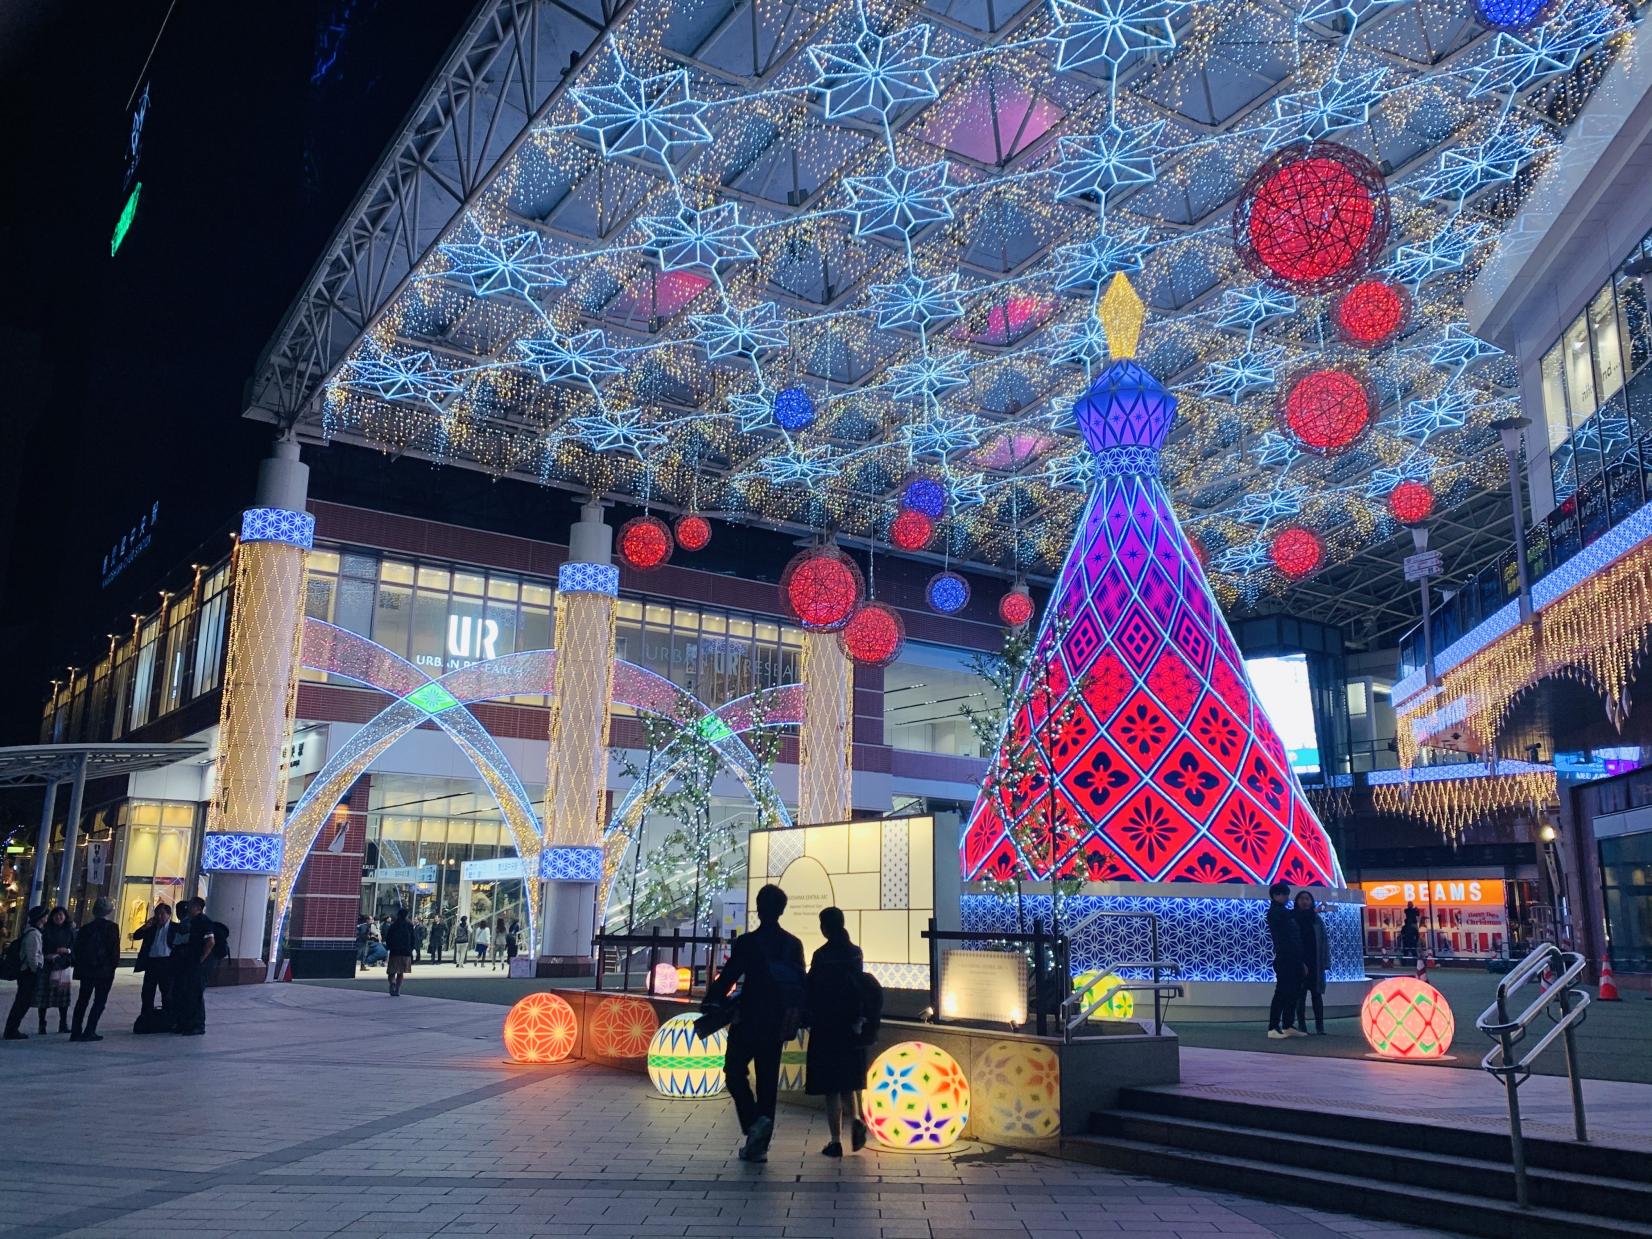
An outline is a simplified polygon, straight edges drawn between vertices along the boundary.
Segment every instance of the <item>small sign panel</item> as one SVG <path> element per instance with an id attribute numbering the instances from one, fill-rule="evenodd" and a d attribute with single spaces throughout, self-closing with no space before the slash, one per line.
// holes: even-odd
<path id="1" fill-rule="evenodd" d="M 1443 571 L 1443 552 L 1437 551 L 1425 551 L 1406 557 L 1403 562 L 1404 576 L 1407 581 L 1417 581 L 1442 575 Z"/>
<path id="2" fill-rule="evenodd" d="M 951 1020 L 971 1020 L 1018 1025 L 1026 1022 L 1028 966 L 1026 956 L 1021 952 L 953 949 L 942 952 L 941 1018 Z"/>

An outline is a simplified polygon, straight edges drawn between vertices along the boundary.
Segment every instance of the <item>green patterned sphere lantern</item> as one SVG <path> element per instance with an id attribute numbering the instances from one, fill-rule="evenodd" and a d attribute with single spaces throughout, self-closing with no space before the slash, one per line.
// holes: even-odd
<path id="1" fill-rule="evenodd" d="M 672 1098 L 692 1098 L 715 1096 L 725 1090 L 724 1059 L 727 1047 L 727 1029 L 718 1030 L 708 1039 L 697 1038 L 693 1030 L 697 1015 L 682 1014 L 672 1017 L 659 1027 L 649 1045 L 646 1061 L 647 1070 L 654 1087 L 664 1096 Z"/>
<path id="2" fill-rule="evenodd" d="M 1444 996 L 1431 984 L 1414 977 L 1400 976 L 1380 980 L 1366 995 L 1360 1012 L 1361 1029 L 1372 1050 L 1380 1057 L 1399 1060 L 1439 1059 L 1447 1054 L 1454 1036 L 1454 1016 Z"/>

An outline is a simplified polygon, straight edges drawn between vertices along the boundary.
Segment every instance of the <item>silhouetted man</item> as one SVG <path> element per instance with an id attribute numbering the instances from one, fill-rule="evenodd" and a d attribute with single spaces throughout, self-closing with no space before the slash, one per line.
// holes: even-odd
<path id="1" fill-rule="evenodd" d="M 1305 1035 L 1305 1031 L 1292 1026 L 1307 976 L 1307 968 L 1301 935 L 1287 903 L 1291 888 L 1286 882 L 1275 882 L 1270 887 L 1270 901 L 1266 914 L 1266 923 L 1273 950 L 1273 967 L 1277 983 L 1270 1005 L 1268 1037 L 1274 1039 Z"/>
<path id="2" fill-rule="evenodd" d="M 97 1028 L 113 983 L 120 956 L 119 928 L 109 919 L 112 911 L 111 900 L 99 897 L 94 904 L 93 919 L 77 931 L 74 944 L 74 967 L 80 979 L 80 989 L 73 1017 L 71 1042 L 102 1041 Z"/>

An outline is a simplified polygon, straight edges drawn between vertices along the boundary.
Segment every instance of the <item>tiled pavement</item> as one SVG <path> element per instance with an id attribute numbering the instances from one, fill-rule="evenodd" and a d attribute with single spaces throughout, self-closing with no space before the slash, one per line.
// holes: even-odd
<path id="1" fill-rule="evenodd" d="M 1404 1238 L 1436 1234 L 1111 1173 L 1098 1168 L 976 1146 L 928 1156 L 870 1153 L 833 1163 L 817 1154 L 826 1137 L 817 1112 L 785 1107 L 767 1166 L 749 1166 L 733 1158 L 733 1119 L 727 1101 L 676 1102 L 654 1097 L 642 1076 L 576 1065 L 529 1069 L 502 1060 L 499 1007 L 290 985 L 212 991 L 207 1038 L 129 1035 L 138 990 L 123 976 L 99 1045 L 72 1045 L 59 1036 L 0 1046 L 10 1128 L 0 1139 L 0 1234 L 17 1236 L 264 1235 L 434 1236 L 767 1236 L 941 1239 L 947 1236 L 1279 1236 L 1283 1239 Z"/>

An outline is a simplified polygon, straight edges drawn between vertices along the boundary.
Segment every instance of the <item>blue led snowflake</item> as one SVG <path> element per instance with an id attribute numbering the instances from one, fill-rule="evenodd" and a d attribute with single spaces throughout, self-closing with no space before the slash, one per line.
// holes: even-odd
<path id="1" fill-rule="evenodd" d="M 1149 184 L 1154 180 L 1159 139 L 1166 122 L 1159 121 L 1126 130 L 1112 122 L 1097 133 L 1073 137 L 1063 137 L 1058 144 L 1055 170 L 1060 178 L 1056 193 L 1058 199 L 1092 196 L 1102 199 L 1115 188 Z"/>
<path id="2" fill-rule="evenodd" d="M 1258 442 L 1257 459 L 1262 466 L 1287 468 L 1302 455 L 1302 449 L 1292 437 L 1272 430 L 1263 433 Z"/>
<path id="3" fill-rule="evenodd" d="M 889 367 L 887 384 L 892 398 L 898 401 L 913 400 L 932 401 L 942 393 L 967 385 L 969 378 L 969 359 L 966 353 L 955 352 L 945 356 L 921 355 L 912 360 Z"/>
<path id="4" fill-rule="evenodd" d="M 1427 240 L 1418 245 L 1402 245 L 1397 248 L 1390 272 L 1396 281 L 1416 287 L 1436 276 L 1462 269 L 1475 249 L 1489 239 L 1489 229 L 1479 221 L 1459 221 L 1443 228 Z"/>
<path id="5" fill-rule="evenodd" d="M 1264 531 L 1273 521 L 1297 515 L 1302 511 L 1303 502 L 1310 489 L 1305 486 L 1293 486 L 1252 493 L 1243 496 L 1234 516 L 1240 522 L 1258 524 Z"/>
<path id="6" fill-rule="evenodd" d="M 660 447 L 668 442 L 668 436 L 661 430 L 647 422 L 643 408 L 633 407 L 617 410 L 600 410 L 569 418 L 563 427 L 569 438 L 579 441 L 598 453 L 614 451 L 627 453 L 642 461 L 646 450 Z"/>
<path id="7" fill-rule="evenodd" d="M 866 25 L 863 13 L 859 34 L 852 42 L 818 45 L 807 50 L 816 72 L 815 86 L 823 92 L 825 119 L 835 121 L 853 117 L 888 123 L 901 109 L 939 97 L 933 74 L 937 61 L 928 52 L 930 27 L 919 22 L 886 37 L 875 34 Z"/>
<path id="8" fill-rule="evenodd" d="M 1052 255 L 1056 265 L 1056 289 L 1062 292 L 1089 292 L 1104 288 L 1115 274 L 1140 270 L 1146 249 L 1147 228 L 1143 227 L 1113 232 L 1104 229 L 1089 240 L 1060 246 Z"/>
<path id="9" fill-rule="evenodd" d="M 1428 454 L 1415 450 L 1393 467 L 1381 467 L 1374 469 L 1368 481 L 1364 494 L 1367 499 L 1384 500 L 1394 488 L 1404 482 L 1429 482 L 1435 473 L 1435 460 Z"/>
<path id="10" fill-rule="evenodd" d="M 512 294 L 532 299 L 567 283 L 555 269 L 557 256 L 548 250 L 541 235 L 531 229 L 504 236 L 490 235 L 468 214 L 461 232 L 465 239 L 440 244 L 437 249 L 449 261 L 449 267 L 441 276 L 466 282 L 476 295 Z"/>
<path id="11" fill-rule="evenodd" d="M 936 411 L 925 418 L 904 424 L 901 429 L 901 436 L 914 456 L 948 457 L 955 452 L 972 449 L 980 445 L 986 428 L 982 419 L 971 413 Z"/>
<path id="12" fill-rule="evenodd" d="M 534 370 L 542 383 L 561 381 L 594 384 L 603 377 L 621 374 L 625 371 L 616 350 L 610 346 L 601 331 L 593 329 L 562 339 L 556 337 L 536 338 L 523 338 L 516 341 L 516 349 L 522 364 Z"/>
<path id="13" fill-rule="evenodd" d="M 1488 58 L 1466 70 L 1474 83 L 1467 96 L 1473 98 L 1489 94 L 1516 93 L 1537 82 L 1575 69 L 1584 56 L 1624 28 L 1623 16 L 1615 5 L 1583 2 L 1568 5 L 1562 20 L 1546 23 L 1522 37 L 1504 32 L 1497 35 Z"/>
<path id="14" fill-rule="evenodd" d="M 954 511 L 983 505 L 986 501 L 988 492 L 987 476 L 979 472 L 953 472 L 949 470 L 947 474 L 947 485 Z"/>
<path id="15" fill-rule="evenodd" d="M 1454 386 L 1450 386 L 1432 398 L 1408 401 L 1390 422 L 1397 434 L 1424 442 L 1435 434 L 1461 429 L 1466 423 L 1469 414 L 1476 406 L 1476 396 L 1472 390 Z"/>
<path id="16" fill-rule="evenodd" d="M 817 419 L 814 402 L 806 387 L 794 386 L 782 390 L 775 395 L 773 403 L 773 421 L 786 431 L 798 431 L 812 424 Z"/>
<path id="17" fill-rule="evenodd" d="M 785 348 L 789 340 L 786 324 L 779 316 L 777 308 L 772 302 L 763 302 L 754 306 L 707 314 L 691 315 L 689 321 L 709 359 L 740 356 L 752 358 L 767 350 Z"/>
<path id="18" fill-rule="evenodd" d="M 763 480 L 777 486 L 812 488 L 839 474 L 844 466 L 841 455 L 823 446 L 806 452 L 795 450 L 766 456 L 755 462 L 751 468 L 738 475 L 738 480 L 753 479 Z"/>
<path id="19" fill-rule="evenodd" d="M 773 424 L 773 398 L 765 393 L 738 393 L 729 396 L 727 403 L 729 412 L 735 417 L 740 433 L 754 433 L 771 429 Z"/>
<path id="20" fill-rule="evenodd" d="M 668 165 L 677 152 L 713 140 L 703 120 L 707 102 L 693 98 L 687 72 L 679 69 L 644 79 L 631 71 L 621 58 L 616 46 L 610 42 L 616 77 L 604 85 L 573 88 L 570 93 L 583 118 L 583 127 L 596 139 L 604 155 L 611 158 L 628 155 L 649 156 Z"/>
<path id="21" fill-rule="evenodd" d="M 1456 198 L 1459 202 L 1492 185 L 1512 180 L 1520 170 L 1540 149 L 1542 132 L 1535 126 L 1502 129 L 1475 146 L 1449 149 L 1442 154 L 1436 169 L 1418 182 L 1417 191 L 1425 199 Z"/>
<path id="22" fill-rule="evenodd" d="M 882 175 L 844 178 L 843 185 L 848 194 L 855 237 L 882 235 L 900 238 L 910 243 L 917 233 L 931 224 L 953 218 L 948 180 L 949 166 L 945 160 L 913 169 L 894 168 Z"/>
<path id="23" fill-rule="evenodd" d="M 1456 322 L 1447 325 L 1442 335 L 1429 346 L 1429 363 L 1434 366 L 1451 367 L 1462 370 L 1483 359 L 1502 356 L 1504 350 L 1474 335 L 1466 322 Z"/>
<path id="24" fill-rule="evenodd" d="M 1233 358 L 1213 362 L 1205 368 L 1198 381 L 1199 393 L 1207 399 L 1225 399 L 1235 405 L 1250 391 L 1272 387 L 1285 354 L 1283 346 L 1272 346 L 1256 351 L 1247 351 Z"/>
<path id="25" fill-rule="evenodd" d="M 1103 63 L 1114 69 L 1129 56 L 1140 52 L 1173 50 L 1177 41 L 1171 21 L 1184 5 L 1163 0 L 1049 0 L 1055 25 L 1047 37 L 1058 45 L 1057 69 L 1067 71 Z"/>
<path id="26" fill-rule="evenodd" d="M 1296 313 L 1297 299 L 1291 294 L 1264 284 L 1256 284 L 1247 287 L 1227 290 L 1223 295 L 1216 324 L 1221 327 L 1253 329 L 1266 321 Z"/>
<path id="27" fill-rule="evenodd" d="M 1265 142 L 1271 147 L 1298 141 L 1318 140 L 1340 131 L 1365 125 L 1369 120 L 1371 108 L 1382 98 L 1381 86 L 1387 75 L 1385 71 L 1379 69 L 1345 80 L 1335 76 L 1318 89 L 1284 95 L 1274 101 L 1272 118 L 1265 124 Z"/>
<path id="28" fill-rule="evenodd" d="M 645 238 L 642 249 L 656 259 L 662 271 L 698 268 L 715 269 L 722 263 L 756 259 L 759 254 L 751 242 L 752 228 L 740 222 L 737 204 L 725 203 L 703 210 L 681 207 L 674 213 L 646 216 L 638 221 Z"/>
<path id="29" fill-rule="evenodd" d="M 924 329 L 936 323 L 960 317 L 964 311 L 959 290 L 959 277 L 955 271 L 929 279 L 913 271 L 896 283 L 871 285 L 869 293 L 881 329 Z"/>
<path id="30" fill-rule="evenodd" d="M 412 400 L 437 405 L 440 397 L 456 394 L 462 390 L 461 371 L 438 359 L 429 350 L 405 351 L 386 350 L 369 337 L 364 343 L 365 352 L 349 359 L 341 369 L 339 382 L 348 389 L 369 392 L 386 400 Z"/>
<path id="31" fill-rule="evenodd" d="M 1045 343 L 1052 361 L 1059 363 L 1074 363 L 1088 366 L 1106 359 L 1110 355 L 1104 329 L 1097 318 L 1087 315 L 1076 322 L 1062 323 L 1051 326 L 1045 334 Z"/>
<path id="32" fill-rule="evenodd" d="M 1218 571 L 1232 575 L 1243 576 L 1269 568 L 1271 564 L 1270 549 L 1266 542 L 1258 540 L 1226 550 L 1215 560 Z"/>
<path id="33" fill-rule="evenodd" d="M 1051 486 L 1088 492 L 1093 486 L 1096 476 L 1095 456 L 1087 448 L 1074 453 L 1049 460 L 1046 464 L 1044 475 Z"/>

